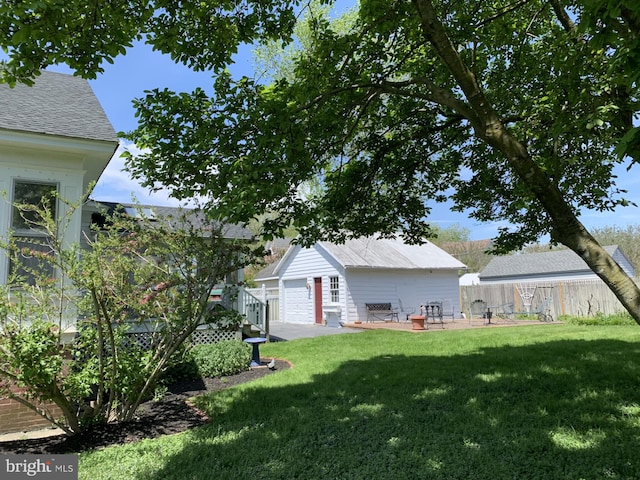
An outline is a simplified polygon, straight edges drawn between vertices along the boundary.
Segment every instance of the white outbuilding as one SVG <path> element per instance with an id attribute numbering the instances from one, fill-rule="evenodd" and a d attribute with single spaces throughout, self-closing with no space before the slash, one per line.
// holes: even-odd
<path id="1" fill-rule="evenodd" d="M 279 293 L 280 321 L 287 323 L 308 324 L 323 324 L 336 327 L 341 324 L 367 320 L 367 303 L 390 303 L 401 321 L 408 315 L 419 311 L 420 306 L 429 302 L 443 302 L 444 313 L 460 318 L 458 271 L 467 268 L 464 264 L 430 242 L 419 245 L 407 245 L 400 239 L 385 239 L 373 237 L 364 237 L 339 244 L 319 242 L 309 248 L 292 245 L 277 264 L 259 273 L 255 280 L 260 285 L 272 286 L 277 282 Z"/>

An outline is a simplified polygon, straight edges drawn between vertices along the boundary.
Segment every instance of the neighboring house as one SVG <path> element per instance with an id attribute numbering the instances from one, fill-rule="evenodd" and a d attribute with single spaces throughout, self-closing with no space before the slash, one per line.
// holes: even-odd
<path id="1" fill-rule="evenodd" d="M 479 274 L 480 284 L 497 283 L 505 283 L 548 282 L 564 280 L 590 280 L 599 278 L 576 253 L 567 249 L 536 253 L 494 257 L 488 265 Z M 604 246 L 605 249 L 630 277 L 634 277 L 636 273 L 633 266 L 618 245 Z"/>
<path id="2" fill-rule="evenodd" d="M 13 88 L 0 83 L 0 190 L 5 196 L 0 199 L 0 237 L 6 238 L 11 230 L 21 237 L 41 237 L 42 233 L 33 229 L 13 210 L 11 203 L 38 204 L 43 196 L 53 191 L 73 204 L 86 196 L 89 185 L 98 179 L 113 155 L 118 145 L 117 135 L 87 81 L 78 77 L 45 71 L 36 80 L 34 86 L 17 85 Z M 44 419 L 13 400 L 0 398 L 0 433 L 27 430 L 48 425 Z M 66 229 L 64 241 L 68 244 L 76 243 L 81 239 L 82 215 L 77 211 Z M 10 262 L 5 252 L 0 250 L 0 283 L 6 283 L 11 267 Z M 57 218 L 63 216 L 65 207 L 64 202 L 52 202 L 51 207 Z"/>
<path id="3" fill-rule="evenodd" d="M 258 272 L 255 277 L 255 283 L 260 287 L 268 289 L 277 289 L 279 286 L 279 278 L 276 271 L 280 265 L 281 259 L 268 265 L 263 269 Z"/>
<path id="4" fill-rule="evenodd" d="M 55 191 L 66 200 L 72 203 L 79 201 L 87 192 L 89 185 L 97 180 L 113 155 L 118 145 L 117 135 L 86 80 L 74 76 L 44 71 L 32 87 L 18 84 L 13 88 L 0 83 L 0 191 L 6 193 L 6 198 L 0 200 L 0 237 L 6 238 L 10 229 L 22 237 L 38 237 L 40 233 L 30 228 L 13 210 L 10 203 L 38 203 L 44 194 Z M 66 231 L 64 240 L 70 244 L 80 241 L 81 217 L 79 213 L 72 220 Z M 10 267 L 8 257 L 0 252 L 0 283 L 6 283 Z M 58 217 L 62 217 L 65 205 L 59 202 L 51 206 Z"/>
<path id="5" fill-rule="evenodd" d="M 291 244 L 291 238 L 274 238 L 266 242 L 265 247 L 266 254 L 269 256 L 281 256 L 284 254 Z"/>
<path id="6" fill-rule="evenodd" d="M 118 147 L 117 135 L 87 81 L 72 75 L 43 71 L 32 87 L 19 84 L 12 88 L 0 83 L 0 192 L 6 192 L 6 198 L 0 200 L 0 237 L 6 238 L 10 230 L 21 237 L 34 237 L 42 234 L 30 228 L 12 208 L 11 203 L 38 203 L 45 194 L 55 191 L 67 202 L 76 203 L 87 194 L 90 184 L 97 181 Z M 88 232 L 91 222 L 95 222 L 100 208 L 114 209 L 117 204 L 110 202 L 88 202 L 72 220 L 65 232 L 65 241 L 69 244 L 82 242 L 82 231 Z M 142 214 L 179 217 L 179 208 L 144 206 Z M 225 226 L 224 231 L 229 238 L 251 238 L 251 234 L 245 227 Z M 6 282 L 11 266 L 5 253 L 0 251 L 0 283 Z M 54 202 L 51 206 L 59 219 L 63 214 L 64 202 Z M 133 215 L 140 214 L 135 206 L 123 202 L 122 207 Z"/>
<path id="7" fill-rule="evenodd" d="M 135 218 L 143 217 L 151 221 L 165 219 L 172 228 L 182 228 L 192 227 L 197 231 L 206 231 L 210 224 L 201 211 L 187 208 L 150 205 L 142 205 L 120 202 L 108 202 L 97 200 L 88 201 L 83 210 L 83 231 L 89 231 L 91 224 L 98 224 L 105 221 L 104 213 L 110 215 L 117 211 Z M 219 228 L 224 239 L 253 240 L 254 236 L 252 232 L 244 226 L 236 224 L 213 224 Z"/>
<path id="8" fill-rule="evenodd" d="M 366 303 L 391 303 L 392 307 L 398 310 L 401 318 L 419 309 L 420 305 L 430 301 L 446 301 L 458 317 L 460 313 L 458 277 L 458 270 L 466 268 L 463 264 L 441 249 L 429 242 L 422 245 L 407 245 L 399 239 L 382 239 L 367 237 L 347 241 L 344 245 L 320 241 L 308 249 L 293 244 L 279 262 L 268 267 L 256 276 L 258 286 L 279 287 L 280 320 L 287 323 L 337 325 L 367 320 Z"/>

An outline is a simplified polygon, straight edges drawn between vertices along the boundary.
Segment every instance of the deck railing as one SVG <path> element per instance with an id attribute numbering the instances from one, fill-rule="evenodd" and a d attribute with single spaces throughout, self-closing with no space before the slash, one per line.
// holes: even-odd
<path id="1" fill-rule="evenodd" d="M 269 319 L 267 313 L 267 303 L 256 296 L 246 289 L 240 289 L 238 301 L 239 312 L 244 315 L 247 322 L 261 331 L 268 340 L 269 336 Z"/>

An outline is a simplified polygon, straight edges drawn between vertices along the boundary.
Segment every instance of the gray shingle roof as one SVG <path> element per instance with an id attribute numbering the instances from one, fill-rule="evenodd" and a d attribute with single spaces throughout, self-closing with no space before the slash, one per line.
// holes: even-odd
<path id="1" fill-rule="evenodd" d="M 184 216 L 187 223 L 197 229 L 204 227 L 205 222 L 205 218 L 202 212 L 187 208 L 146 205 L 139 205 L 108 202 L 102 202 L 98 200 L 94 200 L 96 210 L 103 208 L 112 213 L 118 209 L 124 208 L 127 212 L 134 216 L 143 215 L 151 219 L 158 218 L 163 218 L 173 226 L 186 226 L 182 220 Z M 221 230 L 224 238 L 231 239 L 240 239 L 249 240 L 253 239 L 254 235 L 249 229 L 242 225 L 236 224 L 222 224 Z"/>
<path id="2" fill-rule="evenodd" d="M 401 269 L 465 269 L 465 265 L 443 250 L 430 242 L 426 242 L 421 245 L 413 245 L 405 244 L 400 238 L 394 239 L 383 239 L 372 237 L 363 237 L 356 239 L 349 240 L 343 244 L 337 244 L 326 242 L 320 242 L 320 246 L 327 251 L 345 268 L 378 268 Z"/>
<path id="3" fill-rule="evenodd" d="M 275 273 L 277 266 L 278 268 L 279 261 L 275 261 L 264 268 L 257 273 L 254 278 L 256 281 L 261 280 L 265 280 L 270 278 L 275 277 Z"/>
<path id="4" fill-rule="evenodd" d="M 5 84 L 0 84 L 0 129 L 104 141 L 117 142 L 117 135 L 96 97 L 88 82 L 80 77 L 55 72 L 43 71 L 31 87 L 19 84 L 12 88 Z"/>
<path id="5" fill-rule="evenodd" d="M 566 249 L 546 252 L 527 254 L 518 254 L 506 256 L 494 257 L 480 274 L 480 279 L 485 281 L 499 277 L 516 277 L 540 275 L 547 275 L 555 273 L 575 273 L 591 271 L 585 262 L 575 253 L 571 250 Z M 616 245 L 603 247 L 612 257 L 620 248 Z"/>
<path id="6" fill-rule="evenodd" d="M 430 242 L 419 245 L 407 245 L 400 238 L 394 239 L 382 239 L 375 237 L 363 237 L 348 240 L 343 244 L 336 244 L 329 242 L 318 242 L 317 247 L 323 249 L 345 269 L 356 268 L 385 269 L 420 270 L 455 270 L 466 269 L 465 265 L 443 250 Z M 280 268 L 285 264 L 293 251 L 300 247 L 296 245 L 292 245 L 283 258 L 260 271 L 256 276 L 255 280 L 263 280 L 276 277 L 279 273 Z"/>

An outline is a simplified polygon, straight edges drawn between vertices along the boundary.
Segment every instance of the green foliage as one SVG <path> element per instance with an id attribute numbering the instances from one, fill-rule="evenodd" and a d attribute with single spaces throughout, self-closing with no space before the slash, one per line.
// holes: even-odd
<path id="1" fill-rule="evenodd" d="M 11 5 L 0 8 L 1 43 L 11 57 L 3 72 L 6 81 L 28 81 L 44 66 L 58 62 L 68 63 L 80 74 L 90 77 L 101 71 L 100 62 L 110 61 L 143 35 L 152 46 L 195 70 L 214 70 L 214 95 L 210 97 L 200 88 L 191 93 L 152 90 L 136 102 L 141 127 L 127 136 L 149 152 L 129 160 L 130 171 L 153 187 L 160 181 L 179 199 L 199 194 L 211 199 L 208 207 L 227 219 L 246 221 L 264 213 L 278 214 L 264 225 L 267 236 L 292 226 L 309 240 L 376 233 L 391 235 L 401 230 L 413 242 L 430 235 L 427 200 L 449 200 L 481 221 L 509 221 L 493 247 L 502 252 L 519 248 L 548 233 L 559 243 L 576 228 L 573 217 L 585 209 L 610 210 L 628 202 L 612 176 L 614 148 L 624 141 L 621 152 L 635 159 L 637 151 L 632 118 L 637 109 L 639 64 L 638 2 L 597 0 L 508 2 L 433 2 L 425 0 L 387 4 L 378 0 L 366 0 L 340 18 L 331 18 L 326 2 L 313 2 L 300 9 L 296 2 L 243 0 L 238 6 L 202 2 L 178 7 L 156 2 L 103 7 L 97 4 L 24 2 L 24 10 Z M 258 80 L 231 78 L 225 68 L 240 43 L 260 44 L 256 54 L 267 75 Z M 95 9 L 100 9 L 99 26 L 77 29 Z M 321 191 L 300 193 L 310 181 L 322 186 Z"/>
<path id="2" fill-rule="evenodd" d="M 269 213 L 262 229 L 265 237 L 278 236 L 293 226 L 303 244 L 377 234 L 388 237 L 400 234 L 411 244 L 434 235 L 428 220 L 433 202 L 451 201 L 455 208 L 482 222 L 499 222 L 502 226 L 492 244 L 494 253 L 509 253 L 546 236 L 578 253 L 592 269 L 602 277 L 640 324 L 640 291 L 579 222 L 580 213 L 590 210 L 610 211 L 630 203 L 613 172 L 620 163 L 640 161 L 636 119 L 639 109 L 640 37 L 638 1 L 626 0 L 437 1 L 394 2 L 363 0 L 344 19 L 332 20 L 315 2 L 306 16 L 298 2 L 281 0 L 171 4 L 155 1 L 105 9 L 97 28 L 69 29 L 87 18 L 85 4 L 27 2 L 24 12 L 13 5 L 0 8 L 1 44 L 11 56 L 3 75 L 6 80 L 30 80 L 39 68 L 57 60 L 68 63 L 87 77 L 99 72 L 99 60 L 109 60 L 134 39 L 144 36 L 154 47 L 195 70 L 211 69 L 215 77 L 211 96 L 200 87 L 190 93 L 153 89 L 134 102 L 140 124 L 125 136 L 145 152 L 126 161 L 131 174 L 151 189 L 164 185 L 178 200 L 200 196 L 207 199 L 206 209 L 217 217 L 240 223 Z M 273 41 L 285 43 L 283 72 L 269 67 L 268 85 L 261 79 L 233 78 L 226 68 L 239 45 Z M 296 33 L 296 16 L 303 20 Z"/>
<path id="3" fill-rule="evenodd" d="M 251 358 L 251 347 L 247 344 L 241 341 L 235 340 L 225 340 L 210 344 L 195 345 L 190 351 L 189 356 L 195 363 L 201 376 L 206 377 L 220 377 L 232 375 L 248 369 Z"/>
<path id="4" fill-rule="evenodd" d="M 31 83 L 40 70 L 50 65 L 65 63 L 88 78 L 103 72 L 103 62 L 112 63 L 117 56 L 125 54 L 127 49 L 143 38 L 157 50 L 169 54 L 177 62 L 182 62 L 195 70 L 224 69 L 237 49 L 237 44 L 260 38 L 273 38 L 286 39 L 295 21 L 292 2 L 287 1 L 275 3 L 248 1 L 244 9 L 232 3 L 215 5 L 204 2 L 193 2 L 188 9 L 184 5 L 158 1 L 111 2 L 107 5 L 95 0 L 48 1 L 23 0 L 16 2 L 0 2 L 0 44 L 10 57 L 9 61 L 0 65 L 2 79 L 11 83 L 18 81 Z M 215 49 L 210 42 L 212 33 L 216 34 Z"/>
<path id="5" fill-rule="evenodd" d="M 616 314 L 606 315 L 599 313 L 592 317 L 587 317 L 561 316 L 557 319 L 562 323 L 570 325 L 587 326 L 612 326 L 617 325 L 628 326 L 636 324 L 633 318 L 626 312 L 621 312 Z"/>
<path id="6" fill-rule="evenodd" d="M 55 390 L 62 377 L 62 347 L 59 343 L 59 338 L 56 325 L 38 320 L 27 326 L 21 327 L 12 322 L 4 323 L 0 337 L 0 371 L 8 373 L 7 377 L 16 381 L 18 386 L 27 388 L 30 395 L 35 397 L 42 401 L 52 400 L 55 395 Z"/>
<path id="7" fill-rule="evenodd" d="M 197 191 L 229 199 L 216 205 L 235 218 L 248 218 L 264 211 L 279 211 L 280 219 L 266 224 L 267 230 L 278 229 L 293 222 L 302 234 L 313 239 L 325 236 L 340 240 L 346 232 L 394 234 L 400 228 L 414 240 L 431 233 L 425 225 L 426 199 L 453 198 L 460 209 L 466 209 L 483 221 L 507 219 L 515 226 L 502 236 L 511 249 L 552 231 L 552 216 L 537 213 L 547 208 L 535 192 L 557 186 L 573 208 L 612 208 L 623 200 L 611 182 L 611 145 L 606 129 L 618 116 L 620 105 L 601 101 L 610 78 L 602 67 L 603 58 L 576 44 L 571 32 L 564 32 L 551 7 L 529 2 L 517 9 L 499 5 L 492 8 L 459 7 L 450 23 L 452 41 L 469 47 L 462 49 L 461 60 L 470 62 L 482 76 L 487 94 L 502 117 L 514 120 L 510 129 L 518 137 L 527 138 L 527 150 L 551 183 L 531 186 L 531 179 L 522 179 L 497 148 L 467 134 L 475 119 L 443 91 L 451 74 L 436 61 L 434 49 L 424 48 L 415 12 L 405 5 L 382 11 L 374 1 L 361 3 L 358 20 L 341 29 L 318 12 L 305 18 L 306 34 L 297 55 L 291 55 L 295 73 L 284 75 L 267 88 L 248 79 L 217 78 L 216 95 L 206 102 L 197 91 L 188 102 L 184 95 L 158 91 L 137 103 L 142 124 L 130 138 L 152 149 L 150 154 L 131 160 L 130 167 L 136 176 L 151 175 L 178 190 L 195 187 L 174 182 L 173 166 L 162 159 L 183 150 L 193 159 L 192 145 L 197 137 L 208 148 L 199 165 L 189 164 L 188 170 L 204 170 L 213 161 L 223 180 L 213 179 L 195 186 Z M 319 174 L 325 191 L 307 198 L 298 198 L 299 186 Z M 568 65 L 584 65 L 585 80 L 565 71 Z M 248 191 L 259 177 L 258 169 L 267 181 L 255 196 Z M 180 130 L 193 137 L 185 141 L 165 135 Z M 197 112 L 202 131 L 194 127 L 190 117 Z M 168 109 L 181 115 L 158 119 Z M 232 178 L 236 190 L 228 192 L 226 179 Z M 591 123 L 575 119 L 595 116 L 600 116 Z M 285 179 L 283 185 L 272 185 L 271 178 Z M 252 158 L 250 172 L 244 172 L 249 163 L 240 158 Z M 210 145 L 215 145 L 215 157 L 208 155 Z M 204 132 L 217 132 L 215 138 L 204 137 Z M 424 75 L 438 84 L 430 87 Z M 591 138 L 594 125 L 602 128 Z M 583 97 L 569 99 L 577 90 Z M 585 147 L 591 161 L 584 163 Z M 451 196 L 447 191 L 452 185 L 457 191 Z M 523 32 L 515 38 L 506 32 Z M 239 147 L 236 136 L 245 139 Z"/>
<path id="8" fill-rule="evenodd" d="M 64 420 L 53 419 L 47 411 L 37 410 L 69 433 L 76 434 L 95 422 L 126 421 L 131 419 L 141 402 L 153 395 L 163 373 L 183 352 L 183 344 L 198 326 L 208 324 L 224 329 L 237 329 L 241 319 L 237 312 L 215 306 L 208 299 L 213 288 L 253 259 L 252 247 L 248 243 L 224 238 L 217 223 L 209 223 L 199 211 L 186 212 L 182 217 L 156 219 L 105 212 L 105 225 L 85 237 L 88 250 L 82 250 L 76 245 L 63 248 L 57 238 L 63 238 L 64 228 L 81 205 L 68 207 L 64 219 L 53 221 L 45 210 L 32 217 L 32 225 L 44 233 L 50 253 L 39 257 L 44 263 L 21 268 L 27 275 L 13 274 L 11 285 L 3 287 L 0 327 L 0 384 L 3 393 L 36 410 L 33 400 L 52 400 L 63 410 Z M 13 236 L 0 244 L 16 266 L 35 250 L 19 245 Z M 74 331 L 78 329 L 75 338 L 64 337 L 69 344 L 62 347 L 64 330 Z M 11 392 L 11 385 L 26 386 L 26 394 Z M 146 333 L 148 344 L 138 343 L 135 334 Z M 55 279 L 49 278 L 52 271 L 58 272 Z"/>
<path id="9" fill-rule="evenodd" d="M 159 383 L 163 385 L 167 385 L 184 380 L 195 380 L 201 377 L 198 367 L 190 353 L 190 348 L 185 348 L 183 353 L 176 354 L 164 371 L 161 376 Z"/>
<path id="10" fill-rule="evenodd" d="M 445 243 L 458 242 L 469 242 L 471 230 L 456 223 L 445 228 L 437 226 L 433 226 L 434 239 L 433 237 L 432 242 L 438 245 Z"/>

